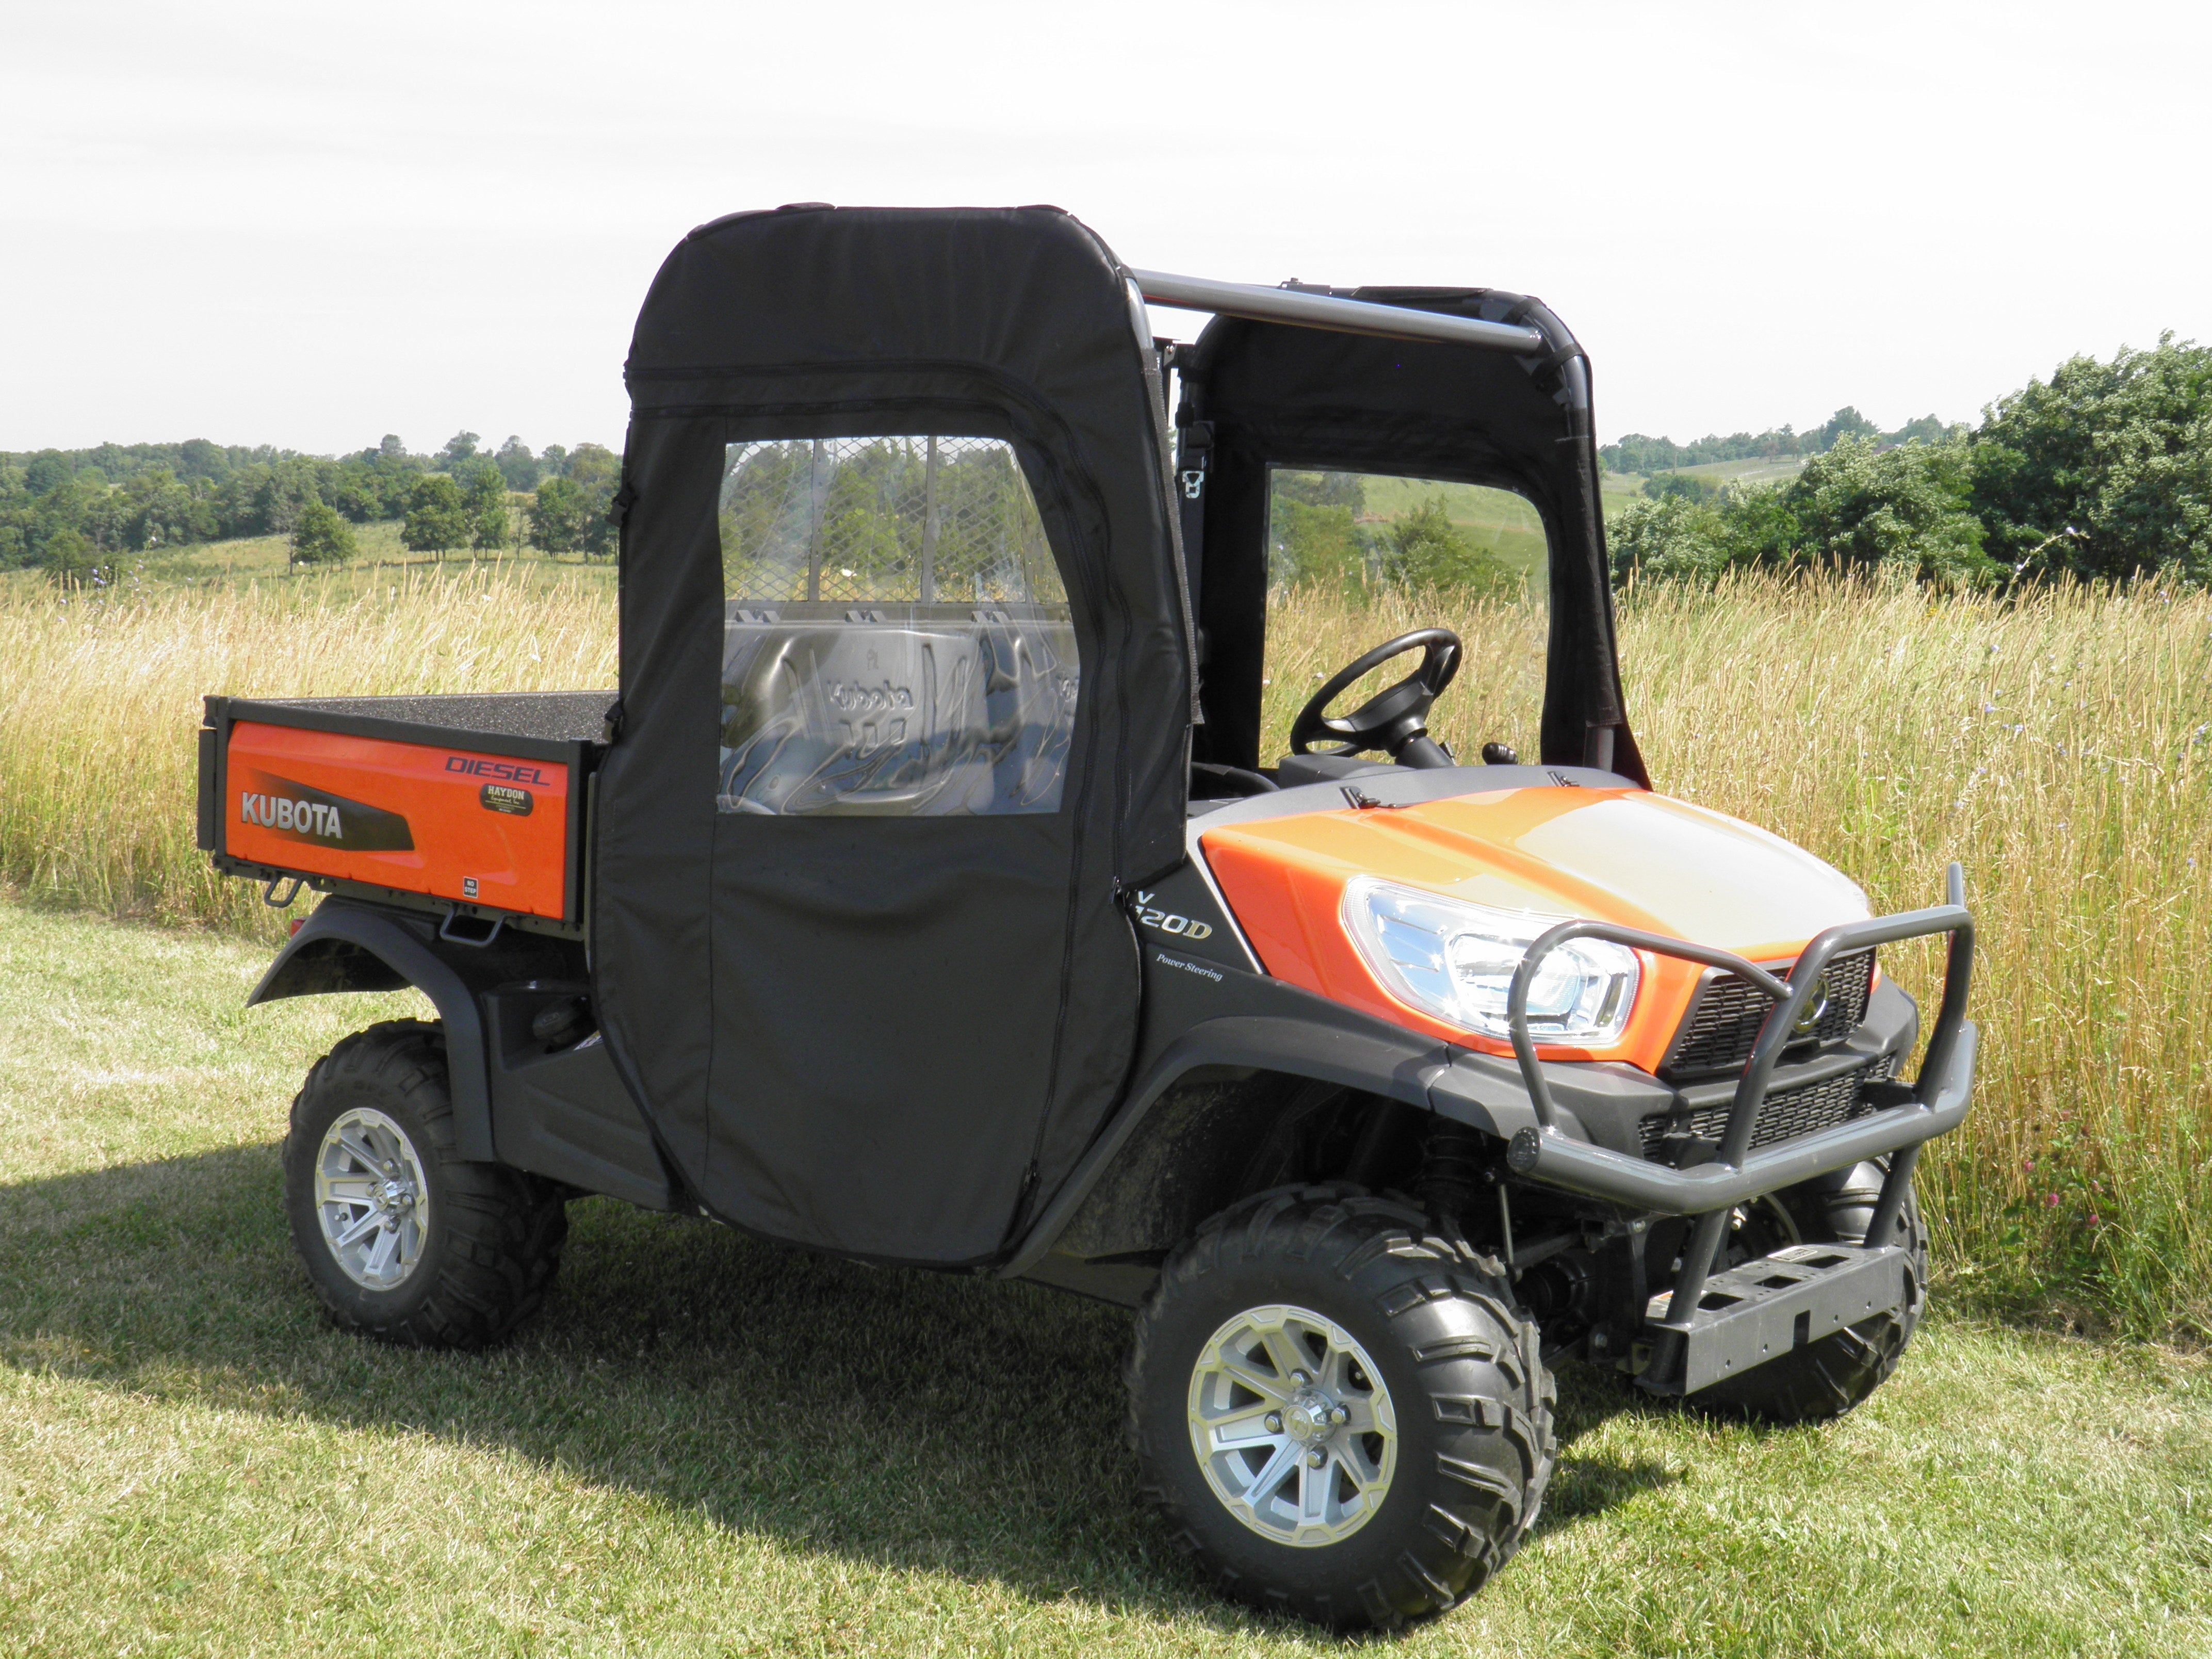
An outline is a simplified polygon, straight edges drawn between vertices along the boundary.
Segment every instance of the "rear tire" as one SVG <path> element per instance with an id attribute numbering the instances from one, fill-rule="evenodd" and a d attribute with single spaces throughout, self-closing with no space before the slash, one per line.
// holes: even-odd
<path id="1" fill-rule="evenodd" d="M 1285 1188 L 1256 1195 L 1211 1218 L 1170 1260 L 1139 1316 L 1127 1370 L 1131 1440 L 1141 1464 L 1145 1494 L 1163 1511 L 1177 1540 L 1229 1595 L 1333 1626 L 1392 1626 L 1443 1611 L 1475 1590 L 1516 1552 L 1535 1518 L 1556 1461 L 1553 1380 L 1540 1358 L 1537 1331 L 1493 1265 L 1433 1236 L 1419 1211 L 1334 1186 Z"/>
<path id="2" fill-rule="evenodd" d="M 1905 1303 L 1901 1308 L 1863 1321 L 1697 1393 L 1689 1403 L 1714 1413 L 1783 1425 L 1820 1420 L 1841 1415 L 1863 1401 L 1893 1373 L 1916 1330 L 1925 1303 L 1927 1238 L 1915 1194 L 1908 1193 L 1890 1240 L 1908 1249 Z M 1778 1193 L 1802 1243 L 1864 1244 L 1886 1170 L 1882 1164 L 1865 1163 Z"/>
<path id="3" fill-rule="evenodd" d="M 287 1215 L 307 1273 L 337 1324 L 392 1343 L 415 1347 L 475 1349 L 500 1340 L 540 1306 L 556 1273 L 567 1222 L 560 1188 L 500 1164 L 470 1162 L 457 1157 L 444 1035 L 439 1024 L 408 1020 L 383 1023 L 346 1038 L 314 1065 L 294 1103 L 283 1155 Z"/>

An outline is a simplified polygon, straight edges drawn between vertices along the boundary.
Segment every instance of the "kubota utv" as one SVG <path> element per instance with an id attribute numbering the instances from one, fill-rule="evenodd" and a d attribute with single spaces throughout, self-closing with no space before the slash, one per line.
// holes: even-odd
<path id="1" fill-rule="evenodd" d="M 1128 1438 L 1169 1528 L 1229 1593 L 1336 1625 L 1391 1624 L 1449 1607 L 1510 1558 L 1534 1521 L 1556 1457 L 1550 1365 L 1572 1358 L 1691 1405 L 1786 1422 L 1847 1411 L 1890 1374 L 1923 1308 L 1926 1246 L 1911 1185 L 1917 1150 L 1967 1110 L 1977 1042 L 1965 1015 L 1973 933 L 1955 866 L 1944 904 L 1877 919 L 1850 879 L 1767 833 L 1652 791 L 1620 695 L 1585 354 L 1540 302 L 1495 289 L 1253 288 L 1135 271 L 1060 210 L 843 210 L 811 204 L 723 218 L 686 236 L 651 287 L 626 368 L 633 404 L 620 490 L 620 692 L 307 701 L 208 699 L 198 830 L 218 869 L 323 895 L 252 998 L 419 987 L 440 1018 L 372 1026 L 316 1064 L 295 1103 L 283 1157 L 289 1220 L 311 1280 L 340 1323 L 398 1343 L 467 1348 L 499 1340 L 539 1304 L 556 1271 L 568 1198 L 599 1193 L 858 1260 L 1035 1280 L 1134 1309 Z M 1382 643 L 1315 691 L 1279 760 L 1261 752 L 1266 629 L 1298 626 L 1269 596 L 1273 481 L 1285 470 L 1509 490 L 1541 522 L 1549 642 L 1536 763 L 1462 764 L 1426 731 L 1462 651 L 1442 627 Z M 1948 934 L 1942 1000 L 1914 1081 L 1917 1005 L 1879 966 L 1881 945 Z M 1152 338 L 1144 298 L 1216 315 L 1194 344 Z M 1362 675 L 1418 649 L 1412 672 L 1346 713 L 1329 711 Z"/>

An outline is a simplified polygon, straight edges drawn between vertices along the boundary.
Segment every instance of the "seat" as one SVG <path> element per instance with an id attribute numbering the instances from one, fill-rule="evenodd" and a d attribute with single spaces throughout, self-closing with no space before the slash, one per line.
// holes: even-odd
<path id="1" fill-rule="evenodd" d="M 724 811 L 782 815 L 940 816 L 1054 811 L 1059 808 L 1078 690 L 1072 630 L 1066 620 L 1000 609 L 919 606 L 854 610 L 817 603 L 765 611 L 732 608 L 726 623 L 718 806 Z"/>

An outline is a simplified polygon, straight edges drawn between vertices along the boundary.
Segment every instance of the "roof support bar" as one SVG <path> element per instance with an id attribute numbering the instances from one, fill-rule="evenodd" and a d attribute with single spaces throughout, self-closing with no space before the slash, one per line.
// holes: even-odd
<path id="1" fill-rule="evenodd" d="M 1298 290 L 1231 283 L 1146 270 L 1130 271 L 1146 301 L 1167 306 L 1343 332 L 1395 338 L 1437 341 L 1539 355 L 1550 349 L 1540 331 L 1532 328 Z"/>

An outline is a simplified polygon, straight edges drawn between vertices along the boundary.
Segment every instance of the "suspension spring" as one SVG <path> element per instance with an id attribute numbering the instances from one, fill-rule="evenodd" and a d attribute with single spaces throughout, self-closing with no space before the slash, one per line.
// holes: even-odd
<path id="1" fill-rule="evenodd" d="M 1416 1182 L 1416 1191 L 1435 1216 L 1455 1218 L 1470 1212 L 1486 1186 L 1485 1172 L 1488 1159 L 1483 1135 L 1470 1127 L 1438 1117 L 1430 1127 Z"/>

